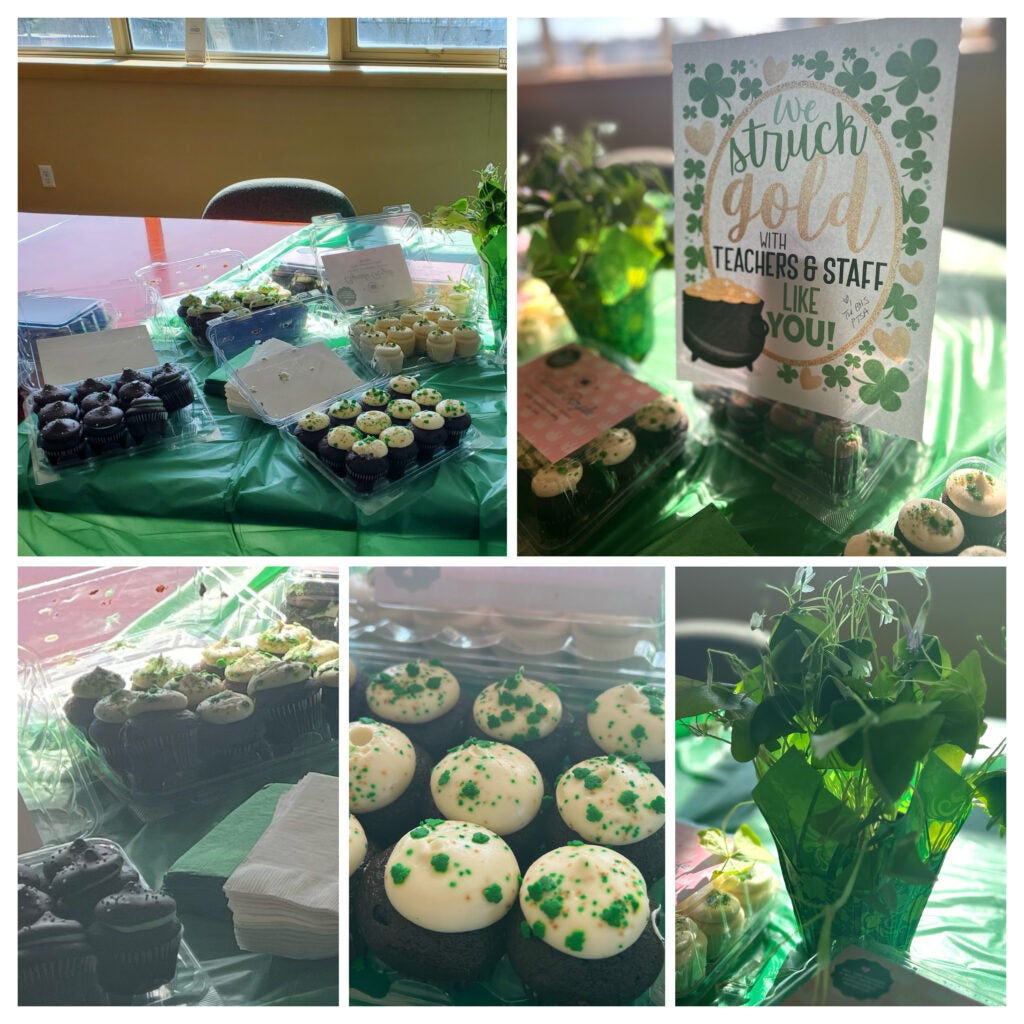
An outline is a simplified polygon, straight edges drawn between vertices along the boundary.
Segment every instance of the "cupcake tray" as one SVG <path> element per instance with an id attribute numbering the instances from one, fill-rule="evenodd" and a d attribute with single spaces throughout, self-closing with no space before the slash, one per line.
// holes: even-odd
<path id="1" fill-rule="evenodd" d="M 198 1005 L 210 989 L 209 977 L 188 946 L 183 933 L 178 953 L 176 973 L 171 980 L 159 988 L 143 995 L 135 996 L 117 1004 L 127 1006 L 151 1006 Z M 18 866 L 40 870 L 47 859 L 60 848 L 61 843 L 18 856 Z M 126 866 L 139 872 L 122 847 L 108 839 L 90 837 L 88 841 L 105 843 L 116 848 L 123 858 Z M 139 874 L 141 884 L 150 889 L 141 874 Z"/>
<path id="2" fill-rule="evenodd" d="M 84 472 L 111 461 L 134 457 L 155 450 L 174 450 L 195 443 L 203 443 L 220 440 L 222 435 L 207 405 L 201 388 L 191 370 L 179 365 L 178 369 L 184 373 L 193 391 L 194 401 L 189 405 L 168 415 L 167 432 L 161 437 L 147 437 L 141 442 L 134 442 L 129 433 L 127 447 L 105 452 L 99 455 L 92 454 L 80 460 L 63 462 L 56 466 L 51 464 L 43 450 L 36 425 L 36 416 L 32 409 L 32 394 L 25 400 L 24 412 L 32 427 L 28 432 L 31 468 L 37 485 L 59 481 L 65 474 Z M 112 383 L 119 378 L 119 373 L 94 378 Z M 73 392 L 83 381 L 63 384 Z M 160 366 L 139 368 L 148 373 L 157 372 Z"/>
<path id="3" fill-rule="evenodd" d="M 287 445 L 301 461 L 307 464 L 346 496 L 357 504 L 361 513 L 371 515 L 385 508 L 397 499 L 415 492 L 423 486 L 423 482 L 437 466 L 460 461 L 471 456 L 476 452 L 491 447 L 491 441 L 472 424 L 456 448 L 443 448 L 427 463 L 414 462 L 400 479 L 390 481 L 386 475 L 377 482 L 370 493 L 359 491 L 347 476 L 340 477 L 321 461 L 317 455 L 296 438 L 293 430 L 303 414 L 312 411 L 326 412 L 331 405 L 343 398 L 357 398 L 370 387 L 383 387 L 386 391 L 389 378 L 378 378 L 347 390 L 329 400 L 310 407 L 291 417 L 278 423 L 279 432 Z M 430 383 L 429 378 L 421 377 L 421 384 L 425 386 Z M 457 397 L 443 390 L 442 397 Z"/>
<path id="4" fill-rule="evenodd" d="M 648 452 L 638 447 L 629 461 L 639 463 L 629 479 L 620 478 L 610 469 L 587 463 L 584 458 L 590 444 L 583 445 L 569 456 L 583 464 L 583 476 L 572 500 L 558 497 L 547 499 L 561 506 L 546 513 L 538 513 L 539 499 L 534 496 L 531 487 L 533 472 L 520 469 L 518 479 L 518 526 L 521 539 L 541 555 L 578 553 L 618 511 L 635 502 L 652 506 L 659 500 L 658 495 L 675 493 L 681 483 L 687 479 L 697 463 L 703 447 L 692 420 L 684 437 L 673 439 L 660 449 Z M 615 426 L 630 428 L 633 420 L 630 416 Z"/>
<path id="5" fill-rule="evenodd" d="M 286 620 L 306 626 L 319 638 L 337 641 L 339 636 L 340 576 L 338 568 L 323 567 L 319 568 L 290 568 L 283 578 L 276 582 L 263 594 L 269 602 L 275 605 Z"/>
<path id="6" fill-rule="evenodd" d="M 102 754 L 67 720 L 62 707 L 71 694 L 71 682 L 99 665 L 121 675 L 130 687 L 130 673 L 158 654 L 192 665 L 198 664 L 202 650 L 225 633 L 221 629 L 210 635 L 184 628 L 147 630 L 132 636 L 131 640 L 115 639 L 28 667 L 32 670 L 22 677 L 23 703 L 20 725 L 23 733 L 31 723 L 32 735 L 44 737 L 48 750 L 51 796 L 59 805 L 45 810 L 49 816 L 73 813 L 94 783 L 99 782 L 121 803 L 127 804 L 144 821 L 154 820 L 223 798 L 229 787 L 254 791 L 267 783 L 290 777 L 309 762 L 336 754 L 337 742 L 331 738 L 326 718 L 322 730 L 305 735 L 303 744 L 290 751 L 212 778 L 198 778 L 154 791 L 134 786 L 131 780 L 113 770 Z M 245 635 L 267 627 L 266 619 L 260 625 L 235 632 L 228 628 L 227 635 Z M 18 749 L 34 745 L 27 732 Z"/>
<path id="7" fill-rule="evenodd" d="M 981 456 L 972 456 L 960 460 L 948 466 L 928 479 L 914 495 L 905 499 L 909 501 L 919 498 L 941 500 L 946 481 L 952 474 L 961 470 L 976 470 L 987 473 L 1004 481 L 1006 480 L 1006 467 Z M 895 517 L 878 525 L 877 529 L 890 535 L 894 533 L 896 522 Z"/>
<path id="8" fill-rule="evenodd" d="M 764 415 L 743 430 L 730 419 L 727 412 L 730 391 L 718 388 L 719 394 L 701 399 L 709 405 L 709 417 L 717 438 L 730 450 L 775 479 L 774 489 L 839 535 L 854 521 L 881 479 L 913 478 L 921 448 L 907 439 L 888 434 L 874 428 L 858 427 L 866 440 L 866 452 L 855 468 L 844 470 L 814 450 L 809 436 L 782 438 L 771 435 L 768 417 L 769 403 L 756 400 Z M 829 422 L 830 417 L 813 413 L 815 425 Z"/>

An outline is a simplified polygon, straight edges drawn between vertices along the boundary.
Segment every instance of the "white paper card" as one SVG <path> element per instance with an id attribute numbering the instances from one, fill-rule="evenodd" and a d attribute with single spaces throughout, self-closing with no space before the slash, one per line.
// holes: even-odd
<path id="1" fill-rule="evenodd" d="M 673 53 L 678 374 L 682 378 L 734 388 L 918 440 L 922 437 L 960 29 L 959 19 L 905 19 L 851 24 L 676 46 Z"/>
<path id="2" fill-rule="evenodd" d="M 325 343 L 319 342 L 264 355 L 259 345 L 248 365 L 238 370 L 235 376 L 262 417 L 269 421 L 284 420 L 359 385 L 362 381 Z"/>
<path id="3" fill-rule="evenodd" d="M 146 325 L 133 326 L 79 334 L 53 336 L 36 340 L 41 382 L 56 385 L 68 384 L 88 378 L 120 373 L 125 368 L 138 369 L 160 365 Z"/>
<path id="4" fill-rule="evenodd" d="M 379 306 L 410 300 L 414 294 L 412 279 L 400 244 L 390 244 L 366 249 L 325 253 L 323 257 L 324 270 L 334 296 L 343 308 L 351 309 L 367 306 Z"/>

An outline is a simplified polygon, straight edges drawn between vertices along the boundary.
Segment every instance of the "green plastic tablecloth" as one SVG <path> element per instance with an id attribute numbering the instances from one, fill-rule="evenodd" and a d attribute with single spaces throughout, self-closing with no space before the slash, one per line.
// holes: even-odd
<path id="1" fill-rule="evenodd" d="M 902 477 L 891 471 L 879 484 L 842 537 L 832 532 L 821 522 L 773 490 L 773 478 L 711 438 L 683 488 L 646 493 L 642 502 L 630 502 L 579 555 L 634 554 L 671 534 L 680 523 L 713 502 L 759 555 L 841 554 L 847 535 L 878 526 L 891 527 L 900 506 L 915 495 L 915 488 L 966 456 L 988 456 L 993 439 L 1006 427 L 1006 252 L 1003 246 L 947 229 L 943 234 L 923 446 L 913 469 Z M 675 380 L 675 328 L 674 273 L 661 271 L 655 277 L 656 341 L 640 370 L 651 382 Z M 700 406 L 689 398 L 689 385 L 681 385 L 680 394 L 690 410 Z M 520 545 L 520 554 L 532 553 Z"/>
<path id="2" fill-rule="evenodd" d="M 913 962 L 943 978 L 948 986 L 994 1003 L 1006 1003 L 1007 904 L 1006 897 L 1006 843 L 995 833 L 985 831 L 985 816 L 977 810 L 950 848 L 908 954 Z M 730 831 L 748 821 L 767 845 L 772 845 L 768 827 L 751 801 L 734 811 L 736 805 L 748 800 L 756 780 L 752 764 L 733 761 L 728 744 L 714 739 L 685 736 L 676 743 L 676 819 L 719 828 L 728 814 Z M 757 1005 L 768 999 L 774 987 L 805 962 L 791 905 L 785 896 L 765 931 L 737 967 L 731 979 L 713 995 L 717 1005 Z"/>
<path id="3" fill-rule="evenodd" d="M 224 439 L 101 462 L 93 469 L 69 470 L 59 482 L 36 485 L 29 464 L 28 424 L 18 427 L 19 555 L 102 555 L 261 556 L 500 555 L 506 552 L 506 370 L 491 354 L 473 362 L 448 365 L 432 376 L 431 384 L 469 404 L 474 424 L 490 445 L 463 459 L 452 459 L 420 479 L 407 495 L 372 516 L 321 477 L 268 425 L 229 413 L 224 399 L 206 398 Z M 474 259 L 467 237 L 453 239 L 427 232 L 433 259 Z M 217 367 L 212 357 L 203 358 L 185 341 L 177 360 L 193 370 L 200 382 Z M 306 239 L 298 232 L 249 262 L 256 271 Z"/>

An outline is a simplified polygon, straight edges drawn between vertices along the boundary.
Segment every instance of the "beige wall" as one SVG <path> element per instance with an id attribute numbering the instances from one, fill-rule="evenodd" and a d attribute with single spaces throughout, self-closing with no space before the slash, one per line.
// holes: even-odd
<path id="1" fill-rule="evenodd" d="M 218 69 L 57 66 L 23 62 L 19 65 L 18 206 L 23 211 L 199 217 L 208 199 L 225 185 L 250 177 L 293 176 L 324 180 L 346 191 L 359 213 L 376 213 L 383 205 L 407 202 L 421 212 L 472 191 L 477 171 L 489 162 L 504 164 L 506 152 L 506 96 L 504 75 L 481 73 L 433 76 L 423 73 L 386 75 L 401 86 L 380 85 L 386 76 L 337 71 L 291 73 Z M 40 183 L 38 164 L 52 165 L 57 188 L 45 190 Z"/>

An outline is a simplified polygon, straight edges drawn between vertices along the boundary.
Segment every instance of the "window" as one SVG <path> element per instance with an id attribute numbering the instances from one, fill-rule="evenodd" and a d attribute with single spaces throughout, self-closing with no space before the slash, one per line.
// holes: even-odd
<path id="1" fill-rule="evenodd" d="M 298 18 L 209 18 L 198 21 L 201 29 L 204 21 L 208 63 L 219 63 L 233 60 L 300 63 L 441 65 L 495 67 L 505 66 L 506 22 L 504 18 L 378 18 L 356 19 Z M 19 52 L 26 56 L 53 54 L 84 56 L 99 54 L 181 60 L 185 53 L 186 18 L 68 19 L 18 19 Z"/>

